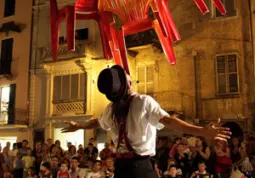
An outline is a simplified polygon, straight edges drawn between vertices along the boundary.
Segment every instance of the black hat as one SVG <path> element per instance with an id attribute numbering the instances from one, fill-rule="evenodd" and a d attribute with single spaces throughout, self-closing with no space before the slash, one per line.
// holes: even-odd
<path id="1" fill-rule="evenodd" d="M 105 94 L 108 99 L 113 102 L 119 101 L 123 99 L 126 96 L 128 87 L 126 72 L 125 71 L 121 66 L 116 65 L 112 67 L 105 69 L 99 74 L 98 81 L 98 88 L 101 93 Z"/>

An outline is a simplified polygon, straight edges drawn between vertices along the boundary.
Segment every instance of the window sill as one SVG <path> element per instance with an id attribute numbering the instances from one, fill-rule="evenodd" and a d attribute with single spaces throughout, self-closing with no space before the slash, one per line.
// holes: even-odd
<path id="1" fill-rule="evenodd" d="M 229 16 L 215 17 L 211 17 L 209 21 L 210 22 L 216 22 L 226 20 L 231 20 L 238 19 L 238 15 L 234 15 L 236 16 Z"/>
<path id="2" fill-rule="evenodd" d="M 225 93 L 223 94 L 218 94 L 217 93 L 216 98 L 239 98 L 240 97 L 240 93 Z"/>

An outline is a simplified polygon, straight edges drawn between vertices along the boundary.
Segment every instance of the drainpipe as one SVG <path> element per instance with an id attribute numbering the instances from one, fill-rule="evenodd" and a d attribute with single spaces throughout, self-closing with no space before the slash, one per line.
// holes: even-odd
<path id="1" fill-rule="evenodd" d="M 31 73 L 30 71 L 31 67 L 32 55 L 32 51 L 33 35 L 33 20 L 34 16 L 33 12 L 34 0 L 32 2 L 32 12 L 31 17 L 32 15 L 31 19 L 30 36 L 30 47 L 29 60 L 28 77 L 28 82 L 27 99 L 27 118 L 29 122 L 28 123 L 28 128 L 31 129 L 32 134 L 33 136 L 33 131 L 32 129 L 34 128 L 30 128 L 31 124 L 30 121 L 31 123 L 30 112 L 30 90 L 31 82 L 30 84 L 31 80 L 30 81 Z M 32 141 L 33 143 L 33 140 Z"/>
<path id="2" fill-rule="evenodd" d="M 195 122 L 197 121 L 196 120 L 199 119 L 199 104 L 197 103 L 199 103 L 198 99 L 199 101 L 198 95 L 199 97 L 198 90 L 198 79 L 197 75 L 198 77 L 197 66 L 197 52 L 195 51 L 193 51 L 192 54 L 194 61 L 194 81 L 195 97 L 195 120 L 194 119 L 195 124 L 199 124 Z"/>
<path id="3" fill-rule="evenodd" d="M 254 51 L 255 53 L 254 48 L 254 39 L 252 38 L 254 38 L 253 34 L 254 36 L 253 31 L 254 29 L 252 19 L 253 21 L 253 13 L 255 13 L 252 8 L 252 3 L 251 1 L 253 0 L 248 0 L 248 4 L 250 13 L 250 26 L 251 34 L 251 38 L 252 52 L 253 50 L 252 55 L 253 60 L 254 66 L 253 64 L 254 68 L 253 67 L 254 75 L 255 78 L 255 62 L 254 59 L 255 61 Z M 255 113 L 252 113 L 252 117 L 255 117 Z M 253 98 L 253 102 L 255 102 L 255 98 Z M 253 125 L 253 123 L 250 124 Z M 249 127 L 248 130 L 250 129 Z M 254 120 L 253 118 L 252 120 Z"/>

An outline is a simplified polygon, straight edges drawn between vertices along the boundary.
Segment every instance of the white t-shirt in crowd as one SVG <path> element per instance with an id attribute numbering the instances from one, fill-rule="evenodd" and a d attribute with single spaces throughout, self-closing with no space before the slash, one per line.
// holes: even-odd
<path id="1" fill-rule="evenodd" d="M 153 98 L 147 95 L 138 95 L 133 98 L 130 104 L 129 112 L 128 114 L 126 127 L 127 135 L 131 145 L 135 150 L 137 154 L 142 155 L 146 155 L 155 156 L 156 135 L 157 129 L 165 127 L 158 121 L 165 116 L 168 115 Z M 114 122 L 112 118 L 112 104 L 109 104 L 103 113 L 98 120 L 100 125 L 103 129 L 111 132 L 112 139 L 117 147 L 118 139 L 119 129 Z M 126 147 L 124 140 L 123 140 L 117 153 L 122 153 L 129 152 Z"/>
<path id="2" fill-rule="evenodd" d="M 89 173 L 88 174 L 86 178 L 99 178 L 103 176 L 105 175 L 100 172 L 95 172 L 97 173 L 93 172 L 91 172 Z"/>

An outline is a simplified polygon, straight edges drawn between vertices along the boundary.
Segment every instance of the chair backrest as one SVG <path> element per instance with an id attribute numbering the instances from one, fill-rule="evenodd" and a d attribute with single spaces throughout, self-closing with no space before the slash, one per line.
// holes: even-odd
<path id="1" fill-rule="evenodd" d="M 148 14 L 149 6 L 152 0 L 99 0 L 99 10 L 102 11 L 108 11 L 113 13 L 117 15 L 124 23 L 127 22 L 134 20 L 136 20 L 148 18 Z"/>
<path id="2" fill-rule="evenodd" d="M 78 10 L 91 11 L 97 11 L 98 9 L 98 0 L 77 0 L 75 4 L 75 8 Z"/>

